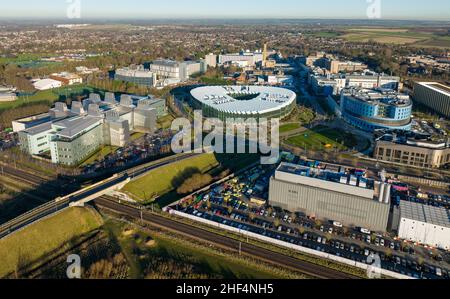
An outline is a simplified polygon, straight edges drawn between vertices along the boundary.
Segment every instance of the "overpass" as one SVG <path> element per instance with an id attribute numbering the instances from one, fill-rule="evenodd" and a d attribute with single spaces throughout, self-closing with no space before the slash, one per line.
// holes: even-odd
<path id="1" fill-rule="evenodd" d="M 36 208 L 4 224 L 0 225 L 0 239 L 8 236 L 13 233 L 23 229 L 29 225 L 49 217 L 69 207 L 76 206 L 81 206 L 93 200 L 106 194 L 111 191 L 120 189 L 130 181 L 143 175 L 152 170 L 199 155 L 194 153 L 176 155 L 153 162 L 116 174 L 109 178 L 68 195 L 63 197 L 59 197 Z"/>

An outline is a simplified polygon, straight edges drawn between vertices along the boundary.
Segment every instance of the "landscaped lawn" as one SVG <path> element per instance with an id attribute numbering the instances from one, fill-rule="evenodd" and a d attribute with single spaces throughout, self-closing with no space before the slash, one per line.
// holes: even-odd
<path id="1" fill-rule="evenodd" d="M 307 131 L 299 135 L 287 139 L 287 143 L 301 148 L 305 148 L 311 150 L 324 150 L 329 149 L 331 150 L 337 147 L 340 150 L 345 150 L 352 147 L 356 146 L 356 141 L 355 137 L 351 134 L 333 129 L 320 127 Z"/>
<path id="2" fill-rule="evenodd" d="M 136 199 L 146 201 L 169 192 L 173 190 L 180 185 L 183 181 L 191 176 L 195 173 L 206 173 L 220 165 L 214 154 L 202 154 L 202 155 L 174 163 L 154 170 L 150 172 L 145 176 L 129 183 L 122 190 L 132 195 Z"/>
<path id="3" fill-rule="evenodd" d="M 284 133 L 295 130 L 299 129 L 301 127 L 300 124 L 296 123 L 292 123 L 288 124 L 282 125 L 280 127 L 280 133 Z"/>
<path id="4" fill-rule="evenodd" d="M 100 216 L 92 209 L 80 208 L 70 208 L 52 217 L 31 225 L 23 230 L 0 240 L 0 255 L 1 259 L 0 266 L 0 278 L 14 271 L 18 263 L 24 263 L 35 262 L 40 258 L 63 246 L 68 244 L 71 240 L 93 231 L 97 229 L 103 225 L 103 221 Z"/>

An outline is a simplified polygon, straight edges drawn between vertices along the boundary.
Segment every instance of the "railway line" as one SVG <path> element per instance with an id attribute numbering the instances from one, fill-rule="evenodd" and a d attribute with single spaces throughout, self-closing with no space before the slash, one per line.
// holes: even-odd
<path id="1" fill-rule="evenodd" d="M 142 219 L 150 224 L 165 230 L 169 230 L 178 233 L 200 240 L 250 256 L 274 265 L 288 268 L 319 279 L 356 279 L 358 277 L 329 268 L 304 261 L 288 256 L 263 248 L 251 244 L 243 243 L 231 238 L 224 236 L 196 227 L 147 212 L 141 210 L 135 207 L 119 204 L 105 195 L 94 200 L 96 205 L 139 220 L 142 215 Z"/>
<path id="2" fill-rule="evenodd" d="M 139 166 L 117 174 L 110 178 L 96 184 L 63 197 L 59 197 L 15 218 L 8 222 L 0 225 L 0 239 L 5 237 L 35 222 L 43 219 L 68 207 L 72 204 L 94 195 L 114 185 L 125 181 L 129 178 L 134 178 L 144 174 L 149 171 L 198 155 L 196 154 L 180 154 L 182 155 L 173 156 L 144 165 Z M 24 179 L 34 177 L 30 174 L 26 174 L 21 171 L 16 172 Z M 6 167 L 2 171 L 11 171 L 10 167 Z"/>

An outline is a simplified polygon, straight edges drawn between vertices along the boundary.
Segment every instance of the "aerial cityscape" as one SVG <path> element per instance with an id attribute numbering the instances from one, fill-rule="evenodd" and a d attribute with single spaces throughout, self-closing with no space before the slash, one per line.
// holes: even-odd
<path id="1" fill-rule="evenodd" d="M 286 1 L 271 11 L 260 8 L 276 5 L 265 0 L 223 3 L 204 1 L 191 5 L 177 0 L 161 3 L 133 1 L 114 1 L 102 11 L 105 2 L 48 0 L 35 3 L 5 4 L 0 13 L 0 279 L 122 279 L 194 281 L 175 286 L 171 293 L 202 295 L 277 294 L 277 283 L 256 283 L 263 281 L 324 279 L 333 280 L 450 280 L 450 20 L 450 7 L 447 1 L 431 0 L 426 8 L 421 1 L 348 1 L 339 8 L 333 1 L 317 1 L 315 7 L 307 1 Z M 217 290 L 204 281 L 248 281 L 249 285 L 231 284 Z"/>

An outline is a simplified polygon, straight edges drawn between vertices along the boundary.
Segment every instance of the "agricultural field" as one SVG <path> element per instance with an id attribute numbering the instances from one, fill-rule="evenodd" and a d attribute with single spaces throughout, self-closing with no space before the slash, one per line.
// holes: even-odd
<path id="1" fill-rule="evenodd" d="M 341 150 L 346 150 L 353 147 L 357 145 L 357 141 L 353 135 L 348 133 L 324 127 L 319 127 L 309 130 L 299 135 L 287 139 L 288 144 L 309 150 L 324 151 L 336 149 Z"/>
<path id="2" fill-rule="evenodd" d="M 102 218 L 93 209 L 79 208 L 70 208 L 52 217 L 31 225 L 25 229 L 0 240 L 0 256 L 2 256 L 2 261 L 0 264 L 0 278 L 13 272 L 19 267 L 33 263 L 56 249 L 69 245 L 71 241 L 75 239 L 100 228 L 103 224 Z"/>
<path id="3" fill-rule="evenodd" d="M 343 38 L 349 41 L 356 42 L 367 42 L 372 41 L 380 43 L 391 44 L 418 46 L 443 47 L 450 47 L 450 37 L 438 35 L 432 32 L 426 32 L 418 30 L 401 28 L 352 28 L 347 30 L 345 34 L 341 36 Z"/>

